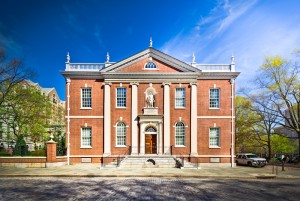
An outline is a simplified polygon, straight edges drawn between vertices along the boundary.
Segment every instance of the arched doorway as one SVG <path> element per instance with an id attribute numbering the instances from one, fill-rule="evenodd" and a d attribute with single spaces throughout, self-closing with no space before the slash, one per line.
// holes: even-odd
<path id="1" fill-rule="evenodd" d="M 150 125 L 145 128 L 145 154 L 157 154 L 157 128 L 152 125 Z"/>

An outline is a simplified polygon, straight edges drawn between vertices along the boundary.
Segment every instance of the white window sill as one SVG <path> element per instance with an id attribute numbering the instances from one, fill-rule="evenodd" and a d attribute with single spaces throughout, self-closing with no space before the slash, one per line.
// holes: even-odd
<path id="1" fill-rule="evenodd" d="M 128 107 L 116 107 L 116 109 L 126 109 Z"/>
<path id="2" fill-rule="evenodd" d="M 144 68 L 144 70 L 160 70 L 157 68 Z"/>
<path id="3" fill-rule="evenodd" d="M 93 108 L 89 107 L 82 107 L 79 109 L 86 110 L 91 110 Z"/>
<path id="4" fill-rule="evenodd" d="M 119 148 L 126 148 L 128 146 L 124 145 L 117 145 L 114 147 Z"/>
<path id="5" fill-rule="evenodd" d="M 211 110 L 220 110 L 220 108 L 208 108 Z"/>
<path id="6" fill-rule="evenodd" d="M 175 148 L 185 148 L 187 146 L 183 145 L 175 145 Z"/>
<path id="7" fill-rule="evenodd" d="M 186 107 L 175 107 L 175 109 L 186 109 Z"/>
<path id="8" fill-rule="evenodd" d="M 209 146 L 209 148 L 214 149 L 220 149 L 222 147 L 216 146 Z"/>
<path id="9" fill-rule="evenodd" d="M 82 146 L 79 148 L 84 149 L 91 149 L 93 147 L 89 146 Z"/>

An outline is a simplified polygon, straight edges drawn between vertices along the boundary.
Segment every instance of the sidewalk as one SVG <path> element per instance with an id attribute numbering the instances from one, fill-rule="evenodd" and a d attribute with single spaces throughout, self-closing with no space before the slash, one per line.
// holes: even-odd
<path id="1" fill-rule="evenodd" d="M 188 169 L 166 168 L 141 168 L 137 169 L 121 168 L 101 168 L 99 164 L 78 164 L 74 165 L 51 168 L 10 168 L 0 167 L 0 177 L 10 177 L 15 176 L 26 177 L 181 177 L 204 178 L 225 178 L 246 179 L 267 178 L 288 179 L 286 178 L 296 179 L 300 179 L 300 168 L 285 167 L 285 171 L 281 171 L 281 167 L 278 167 L 278 175 L 276 175 L 276 167 L 273 175 L 272 172 L 273 166 L 268 166 L 261 168 L 248 167 L 244 166 L 239 166 L 234 168 L 210 167 L 201 167 L 201 169 Z"/>

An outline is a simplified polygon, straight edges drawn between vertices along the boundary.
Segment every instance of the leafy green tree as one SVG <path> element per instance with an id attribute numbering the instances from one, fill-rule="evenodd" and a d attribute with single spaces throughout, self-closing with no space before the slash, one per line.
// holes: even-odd
<path id="1" fill-rule="evenodd" d="M 26 85 L 26 83 L 21 83 L 14 86 L 12 91 L 7 95 L 7 99 L 11 101 L 5 101 L 4 107 L 1 107 L 2 120 L 10 129 L 15 137 L 17 138 L 20 136 L 27 137 L 31 138 L 34 142 L 41 140 L 47 134 L 45 125 L 46 123 L 46 119 L 51 116 L 51 107 L 50 102 L 46 96 L 43 96 L 39 90 L 33 86 L 29 85 Z M 18 94 L 17 96 L 14 94 Z M 12 96 L 13 98 L 9 97 Z"/>
<path id="2" fill-rule="evenodd" d="M 268 101 L 256 99 L 256 104 L 260 105 L 260 107 L 264 108 L 264 114 L 270 114 L 277 116 L 274 122 L 275 123 L 284 127 L 288 130 L 296 133 L 298 137 L 298 144 L 299 156 L 300 154 L 300 110 L 300 93 L 299 70 L 299 64 L 296 62 L 289 61 L 279 56 L 273 57 L 266 57 L 264 64 L 261 66 L 256 79 L 256 83 L 257 87 L 256 94 L 260 94 L 261 96 L 268 97 Z"/>
<path id="3" fill-rule="evenodd" d="M 280 135 L 276 134 L 273 134 L 275 135 L 272 135 L 271 140 L 272 150 L 273 148 L 274 153 L 285 154 L 291 154 L 295 153 L 296 149 L 296 142 L 290 139 L 285 136 Z"/>

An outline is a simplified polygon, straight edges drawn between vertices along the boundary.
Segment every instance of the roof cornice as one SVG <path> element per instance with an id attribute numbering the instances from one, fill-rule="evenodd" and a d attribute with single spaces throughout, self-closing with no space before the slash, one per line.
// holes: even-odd
<path id="1" fill-rule="evenodd" d="M 202 71 L 186 63 L 168 55 L 155 49 L 150 47 L 140 52 L 112 65 L 108 67 L 101 70 L 101 72 L 116 72 L 130 65 L 131 64 L 141 60 L 148 57 L 152 57 L 173 67 L 181 71 L 186 72 L 200 72 Z"/>

